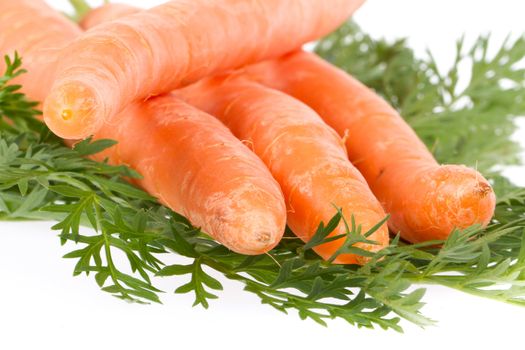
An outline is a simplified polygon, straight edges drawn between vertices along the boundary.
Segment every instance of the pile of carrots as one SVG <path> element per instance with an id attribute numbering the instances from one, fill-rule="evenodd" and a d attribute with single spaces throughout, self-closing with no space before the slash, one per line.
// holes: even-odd
<path id="1" fill-rule="evenodd" d="M 359 8 L 365 0 L 264 0 L 174 0 L 148 10 L 141 10 L 122 4 L 110 4 L 93 10 L 77 25 L 39 0 L 0 0 L 0 54 L 21 54 L 28 73 L 16 78 L 29 98 L 42 103 L 44 121 L 54 133 L 67 140 L 76 140 L 88 137 L 115 139 L 119 144 L 97 155 L 97 159 L 130 166 L 143 175 L 137 184 L 230 249 L 243 254 L 261 254 L 278 245 L 287 225 L 303 242 L 310 239 L 321 222 L 328 222 L 339 208 L 365 233 L 389 215 L 389 220 L 358 246 L 370 252 L 378 251 L 389 244 L 389 230 L 410 242 L 445 239 L 452 231 L 477 224 L 486 226 L 492 218 L 495 207 L 495 195 L 488 181 L 475 170 L 459 165 L 440 165 L 398 113 L 380 97 L 355 79 L 314 54 L 301 50 L 302 45 L 334 30 Z M 329 259 L 344 242 L 341 238 L 314 248 L 323 259 Z M 363 264 L 367 258 L 352 253 L 337 256 L 336 263 Z M 330 235 L 347 232 L 342 222 Z"/>

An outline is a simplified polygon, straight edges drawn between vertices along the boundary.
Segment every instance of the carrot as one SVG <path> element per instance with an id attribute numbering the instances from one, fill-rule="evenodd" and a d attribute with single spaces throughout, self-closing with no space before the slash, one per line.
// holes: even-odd
<path id="1" fill-rule="evenodd" d="M 271 0 L 260 1 L 244 0 L 176 0 L 99 26 L 90 30 L 63 50 L 56 81 L 44 105 L 44 117 L 47 124 L 57 135 L 67 138 L 83 138 L 97 131 L 103 124 L 133 101 L 164 93 L 212 74 L 281 55 L 298 48 L 304 43 L 317 38 L 333 30 L 361 5 L 364 0 L 309 0 L 293 1 Z"/>
<path id="2" fill-rule="evenodd" d="M 82 29 L 86 30 L 106 22 L 112 21 L 128 15 L 134 14 L 141 11 L 141 9 L 126 4 L 120 3 L 108 3 L 103 5 L 88 12 L 82 19 L 79 24 Z"/>
<path id="3" fill-rule="evenodd" d="M 247 69 L 252 78 L 268 86 L 284 91 L 307 104 L 320 114 L 323 119 L 341 135 L 347 135 L 346 144 L 350 160 L 356 165 L 387 212 L 391 214 L 389 225 L 394 232 L 400 232 L 404 239 L 414 242 L 446 238 L 455 228 L 463 229 L 475 224 L 487 225 L 493 216 L 495 205 L 495 195 L 488 181 L 478 171 L 459 165 L 439 165 L 416 134 L 392 107 L 372 91 L 350 76 L 311 53 L 298 52 L 274 61 L 253 66 Z"/>
<path id="4" fill-rule="evenodd" d="M 23 55 L 24 68 L 32 74 L 24 74 L 15 79 L 12 83 L 22 85 L 25 93 L 31 100 L 43 101 L 53 83 L 55 75 L 56 59 L 61 48 L 68 44 L 81 33 L 81 30 L 64 16 L 50 8 L 44 1 L 32 0 L 18 0 L 16 1 L 0 1 L 0 47 L 2 53 L 12 55 L 16 50 Z M 36 30 L 35 25 L 36 19 L 40 19 L 44 25 Z M 4 61 L 0 58 L 0 71 L 4 71 L 5 67 Z"/>
<path id="5" fill-rule="evenodd" d="M 196 226 L 200 226 L 215 239 L 234 251 L 245 254 L 258 254 L 268 251 L 278 243 L 284 232 L 286 221 L 286 210 L 281 190 L 263 163 L 219 122 L 215 118 L 184 103 L 171 94 L 131 105 L 108 124 L 103 126 L 94 137 L 98 139 L 107 138 L 117 140 L 119 144 L 98 155 L 98 159 L 108 158 L 111 163 L 129 165 L 144 176 L 136 182 L 170 208 L 184 215 Z M 52 25 L 55 34 L 54 38 L 59 46 L 80 32 L 67 21 L 55 21 L 55 17 L 60 15 L 39 0 L 16 2 L 16 7 L 0 1 L 0 10 L 8 10 L 10 15 L 2 16 L 1 27 L 10 28 L 23 19 L 24 13 L 31 13 L 31 29 L 24 30 L 21 37 L 17 31 L 1 31 L 0 52 L 6 54 L 15 49 L 22 54 L 25 62 L 37 62 L 32 55 L 46 53 L 33 49 L 27 42 L 32 41 L 33 33 L 39 33 Z M 24 91 L 36 91 L 38 96 L 45 96 L 50 88 L 35 78 L 47 75 L 52 82 L 53 66 L 58 56 L 50 41 L 45 47 L 49 50 L 48 55 L 39 65 L 32 65 L 25 77 Z M 3 43 L 14 43 L 4 48 Z M 32 45 L 41 45 L 37 41 Z"/>
<path id="6" fill-rule="evenodd" d="M 339 165 L 339 168 L 343 179 L 351 182 L 356 188 L 358 193 L 362 193 L 362 204 L 363 208 L 359 208 L 360 213 L 364 216 L 368 215 L 365 210 L 371 210 L 372 214 L 368 223 L 370 227 L 385 216 L 384 212 L 380 209 L 375 199 L 369 190 L 361 188 L 367 187 L 363 178 L 351 165 L 346 159 L 345 149 L 343 148 L 337 137 L 334 141 L 333 132 L 328 131 L 326 126 L 319 123 L 320 119 L 318 116 L 314 116 L 311 110 L 307 110 L 305 114 L 309 123 L 311 123 L 314 131 L 320 128 L 321 132 L 317 135 L 328 134 L 329 136 L 318 136 L 321 141 L 324 141 L 337 149 L 336 153 L 340 153 L 340 157 L 334 162 Z M 303 240 L 308 241 L 311 237 L 319 224 L 319 220 L 315 219 L 309 223 L 310 228 L 304 224 L 309 222 L 304 220 L 305 212 L 297 212 L 295 216 L 291 215 L 289 221 L 291 225 Z M 122 16 L 128 15 L 129 7 L 114 7 L 106 5 L 90 13 L 86 18 L 92 17 L 100 22 L 113 20 Z M 348 209 L 354 209 L 359 207 L 355 201 L 358 196 L 354 195 L 349 199 L 348 193 L 329 193 L 332 192 L 338 192 L 328 188 L 331 182 L 342 180 L 336 178 L 338 174 L 333 174 L 334 176 L 328 178 L 324 185 L 328 198 L 338 198 L 341 204 L 345 204 Z M 334 208 L 328 202 L 321 199 L 318 203 L 306 203 L 306 210 L 313 211 L 318 210 L 325 213 L 321 217 L 326 223 L 334 212 Z M 326 260 L 341 246 L 341 241 L 319 247 L 317 249 Z M 383 246 L 373 247 L 367 247 L 372 250 L 376 250 L 389 243 L 388 242 L 387 232 L 384 228 L 381 233 L 375 235 L 374 238 L 378 237 Z M 353 263 L 359 261 L 357 256 L 342 255 L 335 261 L 346 263 Z M 300 119 L 304 118 L 301 114 L 302 110 L 306 109 L 305 106 L 298 106 L 298 111 L 292 114 Z M 280 175 L 280 179 L 287 176 L 283 174 L 286 169 L 281 172 L 277 169 L 274 175 Z M 341 225 L 338 231 L 333 232 L 332 235 L 339 234 L 344 231 L 344 225 Z M 286 97 L 280 96 L 277 99 L 288 105 Z M 322 177 L 327 174 L 319 173 L 317 180 L 321 183 Z M 252 142 L 253 137 L 249 135 L 242 135 L 250 139 L 248 143 Z M 266 99 L 276 99 L 270 93 Z M 214 107 L 210 106 L 206 103 L 207 108 L 215 111 Z M 302 146 L 299 141 L 295 147 L 299 148 Z M 240 86 L 238 90 L 243 90 L 245 86 Z M 288 182 L 294 182 L 294 178 L 290 178 Z M 240 118 L 244 115 L 236 115 L 235 118 Z M 295 201 L 301 201 L 295 195 Z M 370 208 L 369 202 L 375 204 Z M 206 99 L 206 93 L 201 97 Z M 299 132 L 296 137 L 302 137 Z M 365 260 L 360 258 L 359 262 L 363 262 Z M 216 93 L 223 93 L 220 89 Z M 278 152 L 273 155 L 278 157 Z M 324 157 L 322 152 L 319 157 Z M 273 161 L 269 158 L 268 163 Z M 184 91 L 183 96 L 187 97 Z M 190 100 L 193 101 L 193 94 Z M 236 89 L 232 85 L 231 89 Z M 291 188 L 291 193 L 295 190 Z M 290 207 L 295 207 L 292 203 Z M 294 101 L 293 105 L 298 103 Z M 313 159 L 314 162 L 319 159 Z M 352 205 L 348 205 L 351 201 Z M 202 106 L 201 101 L 199 106 Z"/>
<path id="7" fill-rule="evenodd" d="M 106 138 L 118 140 L 118 144 L 101 154 L 98 158 L 108 157 L 113 164 L 127 164 L 144 176 L 138 184 L 168 207 L 188 218 L 195 225 L 200 226 L 215 239 L 232 250 L 242 254 L 260 254 L 266 252 L 278 244 L 284 232 L 286 223 L 286 210 L 281 190 L 265 166 L 255 155 L 230 133 L 228 129 L 213 117 L 188 105 L 170 94 L 151 99 L 145 103 L 135 103 L 112 119 L 113 125 L 105 126 L 96 134 L 96 138 Z"/>
<path id="8" fill-rule="evenodd" d="M 288 209 L 288 225 L 297 236 L 304 241 L 309 241 L 321 221 L 327 223 L 335 212 L 334 205 L 342 208 L 349 218 L 353 215 L 357 224 L 361 226 L 364 233 L 386 217 L 384 212 L 361 175 L 348 160 L 343 142 L 333 129 L 327 126 L 315 112 L 300 102 L 282 93 L 264 87 L 241 77 L 228 76 L 205 79 L 195 84 L 175 92 L 176 96 L 180 97 L 189 103 L 217 117 L 230 128 L 233 134 L 252 147 L 254 151 L 264 162 L 283 189 Z M 371 251 L 377 251 L 388 244 L 388 228 L 384 225 L 369 238 L 379 244 L 357 244 L 361 248 Z M 317 247 L 316 252 L 325 259 L 329 259 L 341 246 L 345 239 L 340 239 Z M 338 263 L 363 263 L 367 260 L 355 254 L 342 254 L 334 261 Z M 343 234 L 346 228 L 341 224 L 331 235 Z"/>

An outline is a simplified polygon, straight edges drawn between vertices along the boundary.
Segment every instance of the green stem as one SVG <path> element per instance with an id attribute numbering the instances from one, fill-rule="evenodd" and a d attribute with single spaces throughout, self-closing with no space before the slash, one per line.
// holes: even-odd
<path id="1" fill-rule="evenodd" d="M 75 11 L 73 17 L 77 22 L 81 20 L 88 12 L 92 10 L 91 6 L 88 4 L 86 0 L 69 0 L 70 3 L 73 7 Z"/>
<path id="2" fill-rule="evenodd" d="M 438 285 L 456 290 L 461 292 L 480 297 L 487 299 L 495 300 L 503 303 L 525 307 L 525 303 L 516 302 L 515 300 L 506 298 L 496 294 L 489 292 L 495 290 L 487 290 L 471 288 L 466 288 L 460 283 L 451 280 L 456 280 L 461 281 L 464 276 L 446 276 L 446 279 L 439 276 L 427 276 L 425 277 L 419 276 L 415 277 L 409 278 L 412 282 L 417 284 L 434 285 Z"/>
<path id="3" fill-rule="evenodd" d="M 110 277 L 115 286 L 119 289 L 121 294 L 123 298 L 127 299 L 131 299 L 129 295 L 125 291 L 125 289 L 120 283 L 117 276 L 117 272 L 114 263 L 112 259 L 111 248 L 111 243 L 109 242 L 109 238 L 102 224 L 102 215 L 99 204 L 95 199 L 94 203 L 95 211 L 96 222 L 99 229 L 104 239 L 104 247 L 107 263 L 110 273 Z"/>

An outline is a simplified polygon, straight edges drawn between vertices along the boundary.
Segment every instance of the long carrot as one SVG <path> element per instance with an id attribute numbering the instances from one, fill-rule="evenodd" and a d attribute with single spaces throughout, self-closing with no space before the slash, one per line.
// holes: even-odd
<path id="1" fill-rule="evenodd" d="M 157 197 L 166 205 L 189 218 L 191 222 L 234 251 L 246 254 L 256 254 L 266 252 L 278 243 L 285 229 L 286 210 L 282 193 L 278 185 L 262 162 L 223 125 L 213 117 L 186 104 L 170 95 L 155 98 L 143 103 L 135 103 L 113 119 L 111 124 L 104 125 L 94 137 L 116 139 L 119 143 L 98 157 L 108 157 L 111 163 L 129 165 L 144 175 L 138 184 Z M 50 27 L 54 28 L 54 38 L 59 46 L 80 32 L 67 21 L 56 20 L 60 15 L 39 0 L 16 1 L 16 6 L 11 6 L 11 2 L 0 1 L 0 14 L 8 12 L 9 16 L 2 16 L 1 26 L 9 28 L 25 21 L 27 14 L 31 13 L 31 28 L 23 31 L 1 31 L 0 53 L 8 54 L 15 49 L 21 53 L 25 62 L 37 62 L 32 55 L 45 53 L 32 48 L 27 42 L 32 41 L 33 33 L 39 33 Z M 48 57 L 39 65 L 33 64 L 24 78 L 23 90 L 36 92 L 31 97 L 46 95 L 50 87 L 35 78 L 45 76 L 52 82 L 53 66 L 59 57 L 51 42 L 44 47 L 49 48 Z M 13 43 L 4 47 L 2 43 Z M 35 41 L 32 45 L 42 45 Z"/>
<path id="2" fill-rule="evenodd" d="M 229 130 L 213 117 L 188 105 L 170 94 L 151 99 L 145 103 L 135 103 L 114 118 L 113 125 L 105 126 L 96 134 L 97 138 L 116 139 L 120 142 L 99 157 L 107 157 L 115 164 L 127 164 L 144 176 L 137 183 L 157 198 L 164 204 L 185 216 L 195 225 L 200 226 L 218 241 L 234 251 L 244 254 L 258 254 L 266 252 L 278 244 L 284 232 L 286 221 L 286 208 L 281 190 L 263 163 L 253 153 L 231 134 Z"/>
<path id="3" fill-rule="evenodd" d="M 82 19 L 79 24 L 82 29 L 86 30 L 95 27 L 100 24 L 118 19 L 141 11 L 139 8 L 122 3 L 108 3 L 103 5 L 88 12 Z"/>
<path id="4" fill-rule="evenodd" d="M 269 89 L 240 77 L 229 76 L 205 79 L 174 93 L 191 104 L 217 117 L 230 128 L 235 135 L 253 148 L 254 152 L 263 160 L 283 189 L 288 209 L 288 225 L 295 234 L 304 241 L 308 241 L 314 233 L 320 221 L 327 223 L 335 212 L 334 205 L 342 208 L 349 219 L 353 216 L 357 225 L 361 225 L 364 234 L 386 216 L 379 203 L 368 187 L 364 179 L 348 160 L 343 141 L 334 130 L 327 126 L 315 112 L 302 103 L 280 92 Z M 370 251 L 377 251 L 388 244 L 388 230 L 385 224 L 369 237 L 378 244 L 358 244 L 357 246 Z M 320 246 L 316 250 L 324 259 L 328 259 L 336 253 L 345 240 L 342 238 Z M 353 254 L 342 254 L 334 261 L 338 263 L 362 263 L 367 260 L 361 256 Z M 331 235 L 343 234 L 346 228 L 341 224 Z"/>
<path id="5" fill-rule="evenodd" d="M 211 74 L 284 54 L 298 48 L 306 42 L 317 38 L 333 30 L 361 5 L 364 0 L 306 0 L 296 1 L 268 0 L 261 1 L 245 0 L 176 0 L 142 12 L 103 24 L 90 30 L 63 50 L 56 81 L 45 103 L 44 116 L 46 123 L 57 135 L 67 138 L 83 138 L 95 132 L 108 120 L 131 102 L 167 92 Z"/>
<path id="6" fill-rule="evenodd" d="M 446 238 L 454 228 L 465 228 L 475 224 L 487 225 L 493 216 L 495 205 L 495 195 L 488 181 L 477 171 L 458 165 L 439 165 L 415 133 L 394 109 L 372 91 L 350 76 L 311 53 L 298 52 L 274 61 L 259 64 L 247 69 L 252 78 L 266 85 L 283 91 L 299 99 L 317 111 L 325 121 L 341 135 L 347 135 L 346 142 L 349 157 L 365 177 L 371 188 L 391 217 L 389 224 L 392 230 L 401 233 L 402 237 L 412 242 Z"/>

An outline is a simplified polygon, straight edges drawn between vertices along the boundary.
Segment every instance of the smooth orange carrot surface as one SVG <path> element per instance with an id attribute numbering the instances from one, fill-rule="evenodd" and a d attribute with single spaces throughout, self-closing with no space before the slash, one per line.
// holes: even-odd
<path id="1" fill-rule="evenodd" d="M 4 55 L 13 55 L 16 50 L 22 55 L 24 68 L 29 71 L 29 74 L 24 74 L 13 80 L 13 84 L 19 84 L 23 86 L 23 90 L 30 100 L 43 101 L 51 87 L 55 76 L 56 61 L 60 49 L 81 34 L 81 30 L 72 22 L 40 0 L 19 0 L 13 1 L 1 0 L 0 5 L 0 52 L 2 56 L 0 60 L 0 72 L 5 70 Z"/>
<path id="2" fill-rule="evenodd" d="M 240 77 L 217 77 L 204 80 L 175 92 L 176 96 L 180 97 L 189 103 L 217 117 L 239 138 L 245 141 L 264 162 L 283 189 L 288 211 L 288 224 L 292 231 L 302 240 L 307 241 L 312 237 L 321 221 L 327 223 L 336 212 L 334 205 L 342 208 L 349 220 L 353 214 L 357 225 L 361 225 L 363 234 L 387 216 L 368 187 L 364 178 L 347 158 L 343 142 L 333 129 L 327 126 L 313 110 L 291 97 Z M 388 245 L 388 231 L 386 224 L 369 237 L 379 244 L 357 244 L 362 248 L 371 251 L 376 251 Z M 314 250 L 325 259 L 329 259 L 345 241 L 341 239 L 319 246 Z M 362 263 L 368 260 L 360 256 L 349 254 L 342 254 L 334 262 L 339 263 Z M 346 233 L 342 223 L 331 235 Z"/>
<path id="3" fill-rule="evenodd" d="M 260 254 L 268 251 L 278 244 L 284 232 L 286 223 L 286 210 L 282 193 L 279 186 L 263 163 L 223 125 L 213 117 L 183 102 L 170 94 L 149 99 L 146 103 L 136 103 L 112 119 L 112 125 L 105 126 L 96 134 L 96 138 L 106 138 L 118 140 L 118 144 L 99 155 L 99 160 L 107 156 L 112 164 L 127 164 L 144 176 L 138 184 L 166 205 L 187 218 L 225 246 L 241 254 Z"/>
<path id="4" fill-rule="evenodd" d="M 104 122 L 121 111 L 131 102 L 170 91 L 211 74 L 278 56 L 298 48 L 303 44 L 327 34 L 338 26 L 362 4 L 365 0 L 309 0 L 293 1 L 271 0 L 260 1 L 246 0 L 176 0 L 136 14 L 105 23 L 86 32 L 62 51 L 57 79 L 44 105 L 44 119 L 52 131 L 65 138 L 84 138 L 97 131 Z"/>
<path id="5" fill-rule="evenodd" d="M 389 224 L 393 232 L 400 232 L 404 239 L 414 242 L 446 238 L 455 228 L 461 229 L 477 224 L 485 226 L 491 221 L 495 207 L 495 195 L 489 183 L 479 172 L 461 165 L 439 165 L 427 148 L 403 119 L 389 104 L 354 78 L 311 53 L 298 52 L 276 60 L 262 63 L 246 69 L 253 79 L 291 95 L 313 108 L 331 126 L 342 136 L 346 135 L 346 142 L 349 158 L 363 174 L 374 193 L 381 202 L 387 213 L 391 214 Z"/>
<path id="6" fill-rule="evenodd" d="M 171 95 L 166 95 L 141 103 L 133 103 L 122 113 L 116 116 L 94 136 L 98 139 L 106 138 L 117 140 L 118 144 L 97 157 L 108 157 L 111 163 L 128 165 L 140 172 L 144 177 L 136 182 L 166 205 L 185 216 L 195 225 L 200 227 L 218 241 L 234 251 L 245 254 L 257 254 L 266 252 L 277 244 L 284 233 L 286 221 L 286 210 L 281 190 L 263 163 L 223 125 L 213 117 L 188 105 Z M 40 62 L 32 65 L 24 76 L 23 92 L 34 91 L 30 98 L 45 97 L 50 87 L 44 83 L 53 80 L 53 69 L 57 56 L 52 42 L 46 43 L 47 57 L 33 58 L 35 54 L 44 55 L 44 51 L 34 50 L 26 43 L 33 40 L 33 32 L 43 32 L 51 25 L 57 45 L 61 45 L 81 31 L 67 21 L 55 20 L 56 16 L 62 17 L 42 1 L 18 1 L 14 7 L 0 1 L 0 10 L 10 11 L 2 19 L 0 52 L 7 55 L 10 50 L 18 50 L 23 56 L 24 62 Z M 31 13 L 31 28 L 24 31 L 24 36 L 19 36 L 18 32 L 2 30 L 16 26 L 23 13 Z M 46 81 L 39 81 L 38 77 L 46 77 Z M 7 41 L 14 44 L 3 46 Z"/>
<path id="7" fill-rule="evenodd" d="M 134 14 L 141 11 L 139 8 L 125 4 L 121 3 L 107 3 L 88 12 L 82 19 L 79 24 L 82 29 L 86 30 L 94 27 L 103 23 L 115 20 L 128 15 Z"/>

